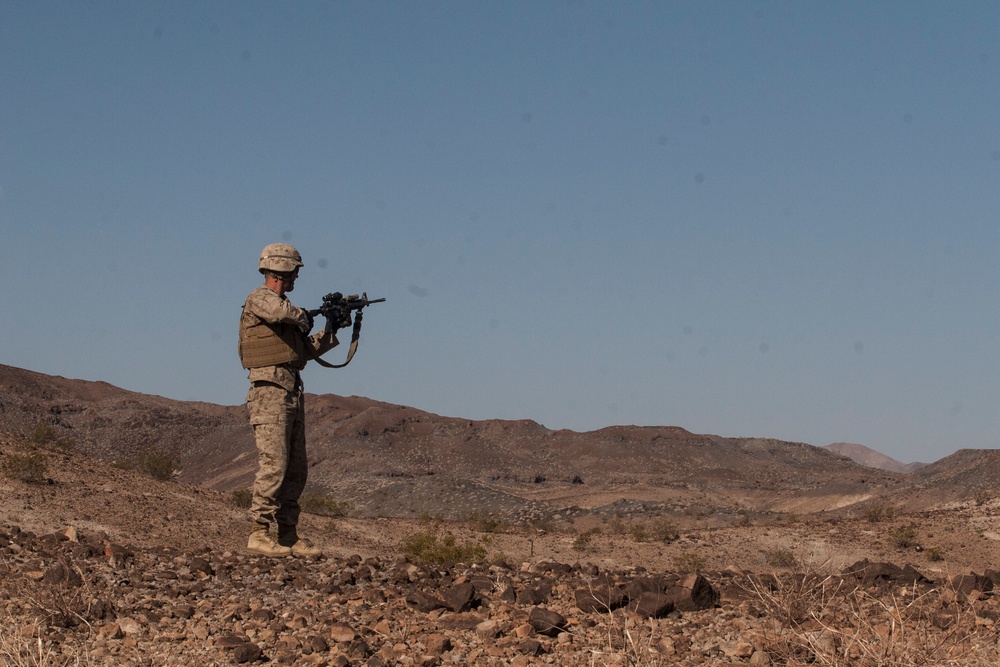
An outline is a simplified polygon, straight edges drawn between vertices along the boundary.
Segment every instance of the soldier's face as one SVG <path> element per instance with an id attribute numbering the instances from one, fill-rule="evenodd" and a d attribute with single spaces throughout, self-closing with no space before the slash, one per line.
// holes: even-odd
<path id="1" fill-rule="evenodd" d="M 284 274 L 281 276 L 282 280 L 282 292 L 290 292 L 294 290 L 294 285 L 295 281 L 298 276 L 298 270 L 290 273 Z"/>

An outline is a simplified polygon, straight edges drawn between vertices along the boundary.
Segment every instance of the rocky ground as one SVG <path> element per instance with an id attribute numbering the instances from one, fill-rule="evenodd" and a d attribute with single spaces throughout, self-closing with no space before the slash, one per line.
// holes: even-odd
<path id="1" fill-rule="evenodd" d="M 466 522 L 305 516 L 301 530 L 326 550 L 322 560 L 266 559 L 244 554 L 247 519 L 226 495 L 172 481 L 161 481 L 71 452 L 27 448 L 14 438 L 0 439 L 0 498 L 0 665 L 222 665 L 257 662 L 311 665 L 952 665 L 998 664 L 998 600 L 993 594 L 998 512 L 996 501 L 986 498 L 913 514 L 895 512 L 852 519 L 821 514 L 776 516 L 717 526 L 709 515 L 661 519 L 564 515 L 543 526 L 514 526 L 481 516 Z M 29 450 L 44 457 L 44 474 L 30 482 L 16 477 L 7 464 Z"/>

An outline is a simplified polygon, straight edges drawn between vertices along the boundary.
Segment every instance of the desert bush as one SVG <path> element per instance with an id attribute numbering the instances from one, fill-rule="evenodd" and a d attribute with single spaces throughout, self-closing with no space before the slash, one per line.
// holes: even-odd
<path id="1" fill-rule="evenodd" d="M 229 500 L 231 504 L 240 509 L 249 509 L 252 503 L 253 493 L 251 489 L 236 489 L 230 495 Z"/>
<path id="2" fill-rule="evenodd" d="M 485 533 L 496 533 L 503 532 L 505 528 L 505 524 L 499 516 L 488 512 L 482 511 L 480 512 L 474 512 L 470 513 L 467 520 L 475 530 Z"/>
<path id="3" fill-rule="evenodd" d="M 926 551 L 926 556 L 930 561 L 935 562 L 939 562 L 944 560 L 945 556 L 941 549 L 937 547 L 932 547 Z"/>
<path id="4" fill-rule="evenodd" d="M 615 535 L 625 535 L 628 531 L 628 527 L 621 517 L 616 516 L 607 521 L 610 532 Z"/>
<path id="5" fill-rule="evenodd" d="M 889 536 L 890 543 L 897 548 L 903 549 L 914 545 L 915 542 L 916 532 L 913 526 L 899 526 L 890 531 Z"/>
<path id="6" fill-rule="evenodd" d="M 299 501 L 302 511 L 312 514 L 334 518 L 341 518 L 345 517 L 349 514 L 351 507 L 350 503 L 334 499 L 328 494 L 317 492 L 303 493 Z"/>
<path id="7" fill-rule="evenodd" d="M 449 533 L 440 538 L 435 532 L 420 532 L 412 534 L 403 540 L 401 544 L 401 550 L 406 557 L 416 562 L 432 564 L 455 563 L 483 563 L 486 558 L 486 549 L 480 545 L 473 543 L 459 543 L 453 534 Z"/>
<path id="8" fill-rule="evenodd" d="M 705 566 L 705 558 L 693 552 L 687 551 L 683 551 L 673 557 L 673 562 L 676 569 L 681 572 L 688 573 L 693 573 L 701 571 Z"/>
<path id="9" fill-rule="evenodd" d="M 986 489 L 981 489 L 977 491 L 974 497 L 975 504 L 978 506 L 982 506 L 988 503 L 991 499 L 991 493 Z"/>
<path id="10" fill-rule="evenodd" d="M 164 451 L 150 447 L 141 450 L 138 455 L 135 462 L 135 469 L 159 481 L 170 481 L 176 474 L 176 467 L 178 463 L 176 456 Z"/>
<path id="11" fill-rule="evenodd" d="M 51 425 L 40 423 L 35 426 L 30 433 L 28 438 L 29 442 L 36 446 L 47 448 L 57 449 L 65 452 L 71 450 L 74 444 L 72 438 L 65 436 L 59 436 Z"/>
<path id="12" fill-rule="evenodd" d="M 765 562 L 776 567 L 793 568 L 797 566 L 798 562 L 793 552 L 788 549 L 779 548 L 775 549 L 766 550 L 762 553 Z"/>
<path id="13" fill-rule="evenodd" d="M 633 540 L 641 543 L 649 540 L 649 533 L 645 525 L 638 523 L 634 523 L 629 526 L 629 532 Z"/>
<path id="14" fill-rule="evenodd" d="M 577 535 L 573 542 L 573 548 L 578 551 L 584 551 L 589 548 L 593 537 L 600 534 L 601 532 L 600 528 L 595 527 Z"/>
<path id="15" fill-rule="evenodd" d="M 0 468 L 7 477 L 25 482 L 34 483 L 45 481 L 48 467 L 47 458 L 40 452 L 32 450 L 21 452 L 12 452 L 5 455 L 0 463 Z"/>
<path id="16" fill-rule="evenodd" d="M 674 522 L 664 518 L 657 518 L 651 524 L 649 528 L 650 533 L 650 537 L 653 541 L 662 542 L 671 542 L 679 539 L 679 532 L 678 527 Z"/>
<path id="17" fill-rule="evenodd" d="M 894 516 L 895 510 L 892 506 L 880 503 L 876 503 L 867 507 L 864 512 L 864 517 L 870 522 L 876 523 Z"/>

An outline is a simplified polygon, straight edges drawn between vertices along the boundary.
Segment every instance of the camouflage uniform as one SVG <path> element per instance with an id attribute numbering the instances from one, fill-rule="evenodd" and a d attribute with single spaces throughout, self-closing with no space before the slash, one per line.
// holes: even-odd
<path id="1" fill-rule="evenodd" d="M 254 484 L 251 517 L 255 525 L 294 529 L 298 522 L 300 509 L 298 500 L 306 484 L 307 462 L 304 423 L 304 403 L 300 373 L 307 360 L 299 360 L 281 364 L 249 368 L 250 389 L 247 396 L 247 406 L 259 456 L 259 467 Z M 305 334 L 312 324 L 305 311 L 291 304 L 287 297 L 261 285 L 247 297 L 240 322 L 241 336 L 248 330 L 263 323 L 296 327 Z M 334 334 L 323 331 L 305 339 L 308 347 L 320 356 L 338 344 Z"/>

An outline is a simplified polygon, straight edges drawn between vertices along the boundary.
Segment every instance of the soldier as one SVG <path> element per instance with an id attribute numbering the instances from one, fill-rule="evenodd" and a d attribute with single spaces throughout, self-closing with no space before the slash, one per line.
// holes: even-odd
<path id="1" fill-rule="evenodd" d="M 239 351 L 243 366 L 248 369 L 251 387 L 247 396 L 247 407 L 257 446 L 259 467 L 254 484 L 251 512 L 252 525 L 247 547 L 248 552 L 274 557 L 296 556 L 317 557 L 322 553 L 306 539 L 298 536 L 297 527 L 300 510 L 298 500 L 306 484 L 307 462 L 304 423 L 303 387 L 300 372 L 310 358 L 321 355 L 338 344 L 333 328 L 310 336 L 313 322 L 307 311 L 291 304 L 285 294 L 294 290 L 294 283 L 303 264 L 299 252 L 292 246 L 278 243 L 265 246 L 259 259 L 259 270 L 264 276 L 264 284 L 251 292 L 244 304 L 240 322 Z"/>

